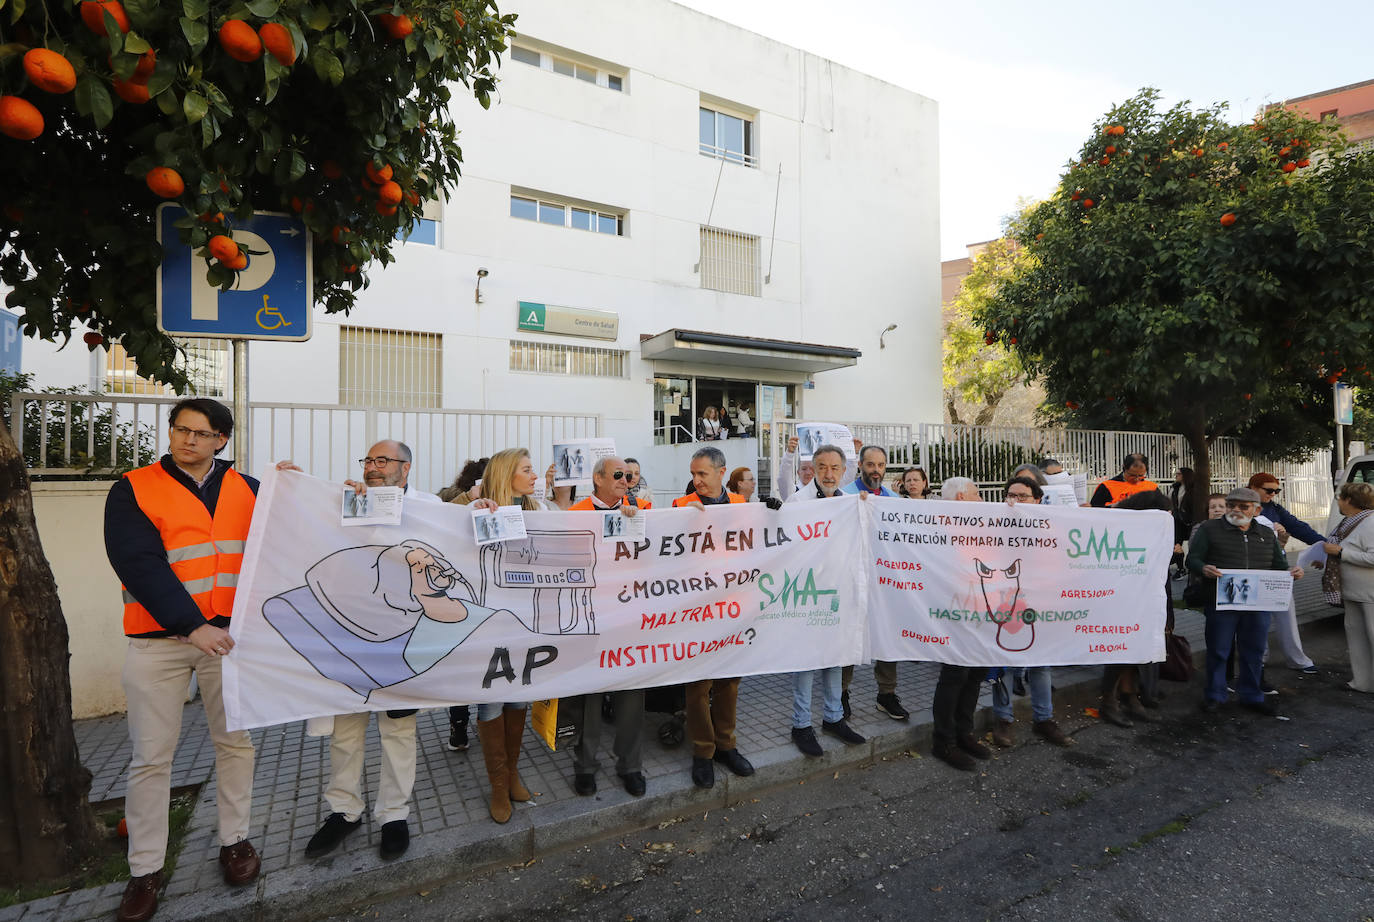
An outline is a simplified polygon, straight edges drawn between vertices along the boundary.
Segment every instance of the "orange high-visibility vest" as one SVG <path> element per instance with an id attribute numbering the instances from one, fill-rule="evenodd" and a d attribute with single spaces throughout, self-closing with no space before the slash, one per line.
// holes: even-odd
<path id="1" fill-rule="evenodd" d="M 1117 479 L 1102 480 L 1101 485 L 1107 489 L 1111 498 L 1109 505 L 1114 506 L 1123 499 L 1134 494 L 1151 490 L 1158 490 L 1158 485 L 1146 479 L 1133 484 Z"/>
<path id="2" fill-rule="evenodd" d="M 672 504 L 673 507 L 682 507 L 694 501 L 700 501 L 700 497 L 694 492 L 675 499 Z M 746 501 L 742 496 L 726 491 L 729 498 L 729 503 L 743 503 Z"/>
<path id="3" fill-rule="evenodd" d="M 568 511 L 608 511 L 594 505 L 592 498 L 588 496 L 570 506 Z M 638 497 L 636 497 L 635 502 L 638 508 L 642 510 L 652 508 L 652 502 Z"/>
<path id="4" fill-rule="evenodd" d="M 243 477 L 230 467 L 224 473 L 213 519 L 204 503 L 163 468 L 160 462 L 126 473 L 139 507 L 160 533 L 170 566 L 208 622 L 217 616 L 230 617 L 256 496 Z M 166 630 L 123 585 L 125 635 L 138 635 Z"/>

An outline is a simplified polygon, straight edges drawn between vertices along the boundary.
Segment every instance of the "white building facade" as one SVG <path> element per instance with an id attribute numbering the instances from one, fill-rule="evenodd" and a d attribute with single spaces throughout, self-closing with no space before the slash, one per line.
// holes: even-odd
<path id="1" fill-rule="evenodd" d="M 937 422 L 941 419 L 937 105 L 927 98 L 664 0 L 525 0 L 491 111 L 455 92 L 464 163 L 462 182 L 385 271 L 375 268 L 350 317 L 315 315 L 311 341 L 252 344 L 250 397 L 255 402 L 598 414 L 620 453 L 639 458 L 652 485 L 660 491 L 682 482 L 703 407 L 723 407 L 731 437 L 722 444 L 732 463 L 758 467 L 770 422 L 784 418 L 895 423 Z M 117 355 L 88 358 L 74 346 L 61 353 L 26 341 L 23 364 L 43 384 L 90 384 L 102 390 L 130 387 Z M 227 386 L 229 361 L 209 343 L 205 375 Z M 423 485 L 435 489 L 457 471 L 429 471 Z"/>

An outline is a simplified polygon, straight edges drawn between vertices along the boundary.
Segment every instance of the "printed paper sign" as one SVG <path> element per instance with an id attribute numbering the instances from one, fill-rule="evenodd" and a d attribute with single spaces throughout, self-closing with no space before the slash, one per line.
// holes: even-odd
<path id="1" fill-rule="evenodd" d="M 644 539 L 646 532 L 647 512 L 641 509 L 634 517 L 627 517 L 617 509 L 602 512 L 602 540 L 610 542 L 636 541 Z"/>
<path id="2" fill-rule="evenodd" d="M 499 507 L 495 512 L 485 509 L 472 509 L 472 521 L 475 541 L 479 546 L 487 544 L 525 538 L 527 536 L 522 506 L 511 505 Z"/>
<path id="3" fill-rule="evenodd" d="M 1216 580 L 1216 610 L 1247 611 L 1287 611 L 1292 594 L 1293 579 L 1287 570 L 1273 570 L 1221 569 L 1222 576 Z"/>
<path id="4" fill-rule="evenodd" d="M 797 426 L 798 449 L 797 454 L 798 463 L 811 460 L 815 450 L 823 445 L 829 444 L 841 449 L 846 460 L 852 460 L 853 452 L 853 436 L 846 426 L 830 423 L 802 423 Z"/>
<path id="5" fill-rule="evenodd" d="M 1053 483 L 1042 486 L 1044 494 L 1042 501 L 1043 505 L 1076 507 L 1080 505 L 1075 488 L 1072 483 Z"/>
<path id="6" fill-rule="evenodd" d="M 341 494 L 341 513 L 340 524 L 344 526 L 385 525 L 397 525 L 401 523 L 403 489 L 399 487 L 371 487 L 364 493 L 356 493 L 352 487 L 344 487 Z"/>
<path id="7" fill-rule="evenodd" d="M 557 442 L 553 443 L 555 478 L 554 483 L 555 487 L 592 484 L 592 469 L 599 458 L 615 455 L 614 439 L 603 438 L 565 442 Z"/>

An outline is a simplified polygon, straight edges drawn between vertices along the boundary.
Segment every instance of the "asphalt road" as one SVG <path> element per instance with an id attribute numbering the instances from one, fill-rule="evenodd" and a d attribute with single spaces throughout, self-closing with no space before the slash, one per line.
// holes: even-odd
<path id="1" fill-rule="evenodd" d="M 541 858 L 530 865 L 474 874 L 433 889 L 354 909 L 334 920 L 634 920 L 1004 920 L 1371 920 L 1374 909 L 1374 698 L 1344 689 L 1346 654 L 1339 618 L 1305 628 L 1308 651 L 1323 669 L 1318 677 L 1271 669 L 1285 721 L 1228 708 L 1212 717 L 1198 711 L 1199 686 L 1166 685 L 1161 722 L 1123 731 L 1082 715 L 1059 715 L 1076 742 L 1067 750 L 1032 741 L 997 755 L 979 775 L 957 772 L 923 753 L 896 756 L 866 767 L 778 788 L 733 809 L 685 815 L 669 823 Z"/>

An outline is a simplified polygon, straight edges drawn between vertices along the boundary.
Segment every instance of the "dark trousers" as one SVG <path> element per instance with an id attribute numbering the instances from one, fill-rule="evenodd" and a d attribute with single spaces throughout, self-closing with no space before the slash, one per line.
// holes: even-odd
<path id="1" fill-rule="evenodd" d="M 645 706 L 645 694 L 643 689 L 611 692 L 614 712 L 615 732 L 613 751 L 616 757 L 616 773 L 622 775 L 642 771 L 642 750 Z M 596 693 L 569 699 L 565 702 L 578 729 L 578 737 L 573 749 L 574 772 L 581 774 L 594 774 L 599 767 L 597 752 L 602 734 L 602 693 Z"/>
<path id="2" fill-rule="evenodd" d="M 469 705 L 458 705 L 448 707 L 449 720 L 451 727 L 461 727 L 466 729 L 470 718 Z"/>
<path id="3" fill-rule="evenodd" d="M 941 668 L 932 704 L 933 725 L 933 735 L 936 740 L 951 741 L 965 734 L 971 734 L 982 681 L 987 672 L 987 667 L 969 667 L 944 664 Z"/>
<path id="4" fill-rule="evenodd" d="M 1235 686 L 1239 700 L 1246 702 L 1261 702 L 1265 698 L 1261 689 L 1261 672 L 1271 613 L 1250 611 L 1217 611 L 1208 609 L 1205 613 L 1206 617 L 1205 636 L 1207 645 L 1205 698 L 1222 703 L 1227 699 L 1227 660 L 1234 646 L 1237 656 L 1237 674 Z"/>
<path id="5" fill-rule="evenodd" d="M 896 663 L 888 661 L 874 661 L 874 674 L 879 694 L 895 694 L 897 680 Z M 848 691 L 854 672 L 854 665 L 843 666 L 842 677 L 842 687 L 844 691 Z"/>

